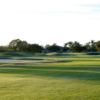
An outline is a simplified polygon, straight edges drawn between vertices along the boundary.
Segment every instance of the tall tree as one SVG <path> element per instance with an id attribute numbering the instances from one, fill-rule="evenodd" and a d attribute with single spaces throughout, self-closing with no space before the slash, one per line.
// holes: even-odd
<path id="1" fill-rule="evenodd" d="M 100 41 L 97 41 L 96 43 L 96 47 L 97 51 L 99 51 L 100 53 Z"/>
<path id="2" fill-rule="evenodd" d="M 85 44 L 84 46 L 86 50 L 86 51 L 91 52 L 96 52 L 97 51 L 96 46 L 96 42 L 93 40 L 91 40 L 91 41 Z"/>
<path id="3" fill-rule="evenodd" d="M 41 53 L 42 52 L 44 48 L 38 44 L 29 44 L 28 47 L 28 51 L 30 52 L 37 53 Z"/>
<path id="4" fill-rule="evenodd" d="M 77 52 L 81 52 L 82 50 L 82 45 L 78 42 L 77 41 L 73 42 L 69 41 L 71 42 L 66 43 L 66 47 L 69 48 L 69 52 L 70 51 L 74 52 L 72 51 Z"/>
<path id="5" fill-rule="evenodd" d="M 17 51 L 26 51 L 28 46 L 28 43 L 26 41 L 22 41 L 19 39 L 14 39 L 16 40 L 12 40 L 9 44 L 9 47 L 14 50 Z"/>
<path id="6" fill-rule="evenodd" d="M 45 49 L 49 52 L 61 52 L 62 51 L 62 47 L 57 45 L 58 44 L 54 44 L 52 45 L 46 45 Z"/>

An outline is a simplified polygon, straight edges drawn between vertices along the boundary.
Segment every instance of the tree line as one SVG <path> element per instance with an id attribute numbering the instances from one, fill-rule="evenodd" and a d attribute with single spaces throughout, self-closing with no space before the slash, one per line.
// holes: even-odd
<path id="1" fill-rule="evenodd" d="M 0 46 L 0 51 L 2 52 L 7 51 L 11 51 L 26 52 L 40 53 L 45 52 L 43 53 L 54 52 L 100 52 L 100 41 L 96 41 L 92 40 L 89 42 L 83 45 L 80 43 L 76 41 L 72 42 L 72 41 L 66 43 L 62 46 L 60 46 L 56 44 L 49 45 L 43 46 L 42 46 L 38 44 L 31 44 L 26 41 L 23 41 L 19 39 L 15 39 L 11 41 L 8 46 Z"/>

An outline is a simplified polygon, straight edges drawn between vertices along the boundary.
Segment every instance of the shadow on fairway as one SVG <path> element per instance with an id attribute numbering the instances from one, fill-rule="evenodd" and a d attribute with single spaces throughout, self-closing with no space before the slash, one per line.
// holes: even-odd
<path id="1" fill-rule="evenodd" d="M 51 66 L 53 67 L 49 66 L 51 67 L 47 66 L 45 67 L 39 66 L 33 67 L 35 66 L 13 66 L 11 67 L 0 67 L 0 73 L 11 74 L 19 74 L 23 75 L 28 76 L 32 75 L 31 76 L 35 75 L 49 77 L 64 78 L 74 78 L 88 80 L 100 80 L 100 67 L 98 66 L 94 66 L 90 67 L 92 66 L 86 67 L 81 67 L 83 66 L 79 67 L 81 66 L 75 67 L 70 66 L 72 67 L 61 67 L 63 66 L 59 67 L 61 66 L 57 67 L 55 67 Z"/>

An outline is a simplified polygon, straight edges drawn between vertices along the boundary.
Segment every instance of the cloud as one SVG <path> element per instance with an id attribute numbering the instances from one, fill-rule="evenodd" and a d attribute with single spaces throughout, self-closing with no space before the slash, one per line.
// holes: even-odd
<path id="1" fill-rule="evenodd" d="M 99 13 L 100 11 L 100 4 L 90 4 L 86 5 L 80 5 L 85 8 L 86 8 L 86 9 L 91 11 L 93 13 Z"/>

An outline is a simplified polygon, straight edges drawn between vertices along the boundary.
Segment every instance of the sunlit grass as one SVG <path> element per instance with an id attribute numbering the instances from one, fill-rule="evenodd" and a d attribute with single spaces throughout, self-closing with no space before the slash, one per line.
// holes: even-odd
<path id="1" fill-rule="evenodd" d="M 77 54 L 77 53 L 73 55 L 75 56 L 76 55 L 77 56 L 73 58 L 73 56 L 69 57 L 63 56 L 65 57 L 58 56 L 50 57 L 52 56 L 42 57 L 35 57 L 38 58 L 42 58 L 45 60 L 41 60 L 34 62 L 34 61 L 30 63 L 25 62 L 21 64 L 20 65 L 18 60 L 16 63 L 6 63 L 2 62 L 0 65 L 0 100 L 100 100 L 100 58 L 98 57 L 93 57 L 88 55 L 81 54 Z"/>

